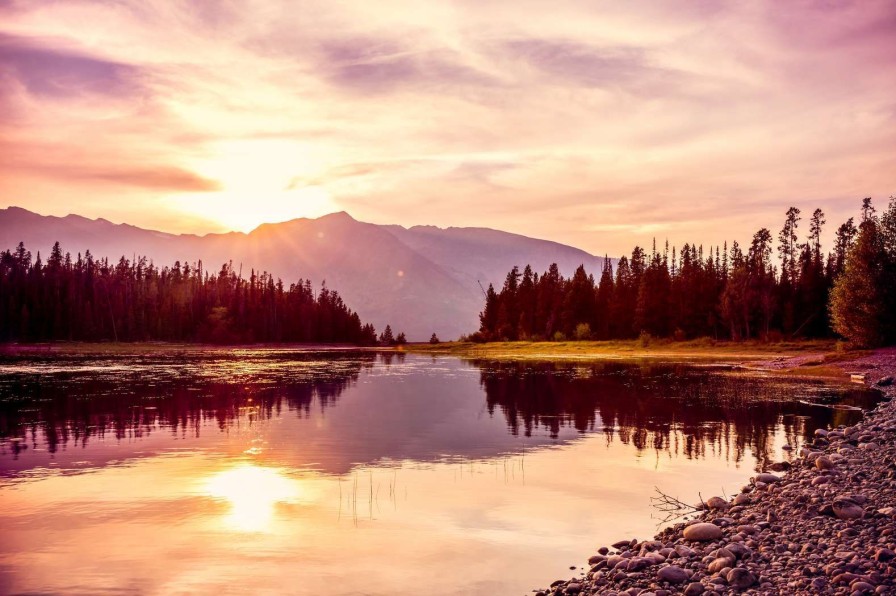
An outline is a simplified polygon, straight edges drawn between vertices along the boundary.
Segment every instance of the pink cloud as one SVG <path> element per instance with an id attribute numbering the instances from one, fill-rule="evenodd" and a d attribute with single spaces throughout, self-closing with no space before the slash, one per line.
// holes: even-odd
<path id="1" fill-rule="evenodd" d="M 832 3 L 812 2 L 686 3 L 558 1 L 551 4 L 522 0 L 510 8 L 476 2 L 424 3 L 396 0 L 387 3 L 260 0 L 171 4 L 157 0 L 109 2 L 70 1 L 0 3 L 0 149 L 9 157 L 0 167 L 2 200 L 49 213 L 67 210 L 66 196 L 89 196 L 90 217 L 120 212 L 121 191 L 126 188 L 131 223 L 178 222 L 177 204 L 219 194 L 231 204 L 250 202 L 259 213 L 282 214 L 284 201 L 295 200 L 295 216 L 304 215 L 297 193 L 310 188 L 361 219 L 388 223 L 491 226 L 577 244 L 600 254 L 627 252 L 633 243 L 647 244 L 657 229 L 667 229 L 672 242 L 713 242 L 750 236 L 758 225 L 774 226 L 788 203 L 826 208 L 831 223 L 853 214 L 857 197 L 895 193 L 893 148 L 896 144 L 896 5 L 887 1 Z"/>

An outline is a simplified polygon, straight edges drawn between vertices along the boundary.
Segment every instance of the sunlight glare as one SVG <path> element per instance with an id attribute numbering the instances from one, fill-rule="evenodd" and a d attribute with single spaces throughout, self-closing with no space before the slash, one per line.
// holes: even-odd
<path id="1" fill-rule="evenodd" d="M 209 157 L 192 165 L 193 169 L 205 177 L 217 181 L 221 186 L 220 191 L 171 196 L 167 199 L 173 208 L 192 218 L 217 223 L 223 230 L 248 232 L 264 223 L 275 223 L 302 217 L 316 217 L 341 210 L 334 202 L 329 191 L 315 181 L 314 177 L 321 167 L 313 151 L 303 143 L 280 140 L 243 140 L 218 143 Z M 307 184 L 297 184 L 296 180 L 309 179 Z"/>
<path id="2" fill-rule="evenodd" d="M 301 489 L 297 480 L 287 477 L 279 469 L 260 467 L 250 464 L 242 464 L 236 467 L 220 472 L 208 479 L 204 486 L 204 492 L 211 497 L 228 501 L 231 509 L 224 521 L 228 527 L 244 532 L 261 532 L 270 529 L 277 503 L 295 503 L 301 495 Z"/>

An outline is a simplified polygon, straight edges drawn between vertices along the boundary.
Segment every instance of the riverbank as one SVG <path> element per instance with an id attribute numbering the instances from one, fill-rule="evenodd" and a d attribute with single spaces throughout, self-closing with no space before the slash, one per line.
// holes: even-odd
<path id="1" fill-rule="evenodd" d="M 644 541 L 628 538 L 596 550 L 579 576 L 553 582 L 549 588 L 536 591 L 541 595 L 626 594 L 644 596 L 748 594 L 896 594 L 896 402 L 891 401 L 896 395 L 896 347 L 867 354 L 838 365 L 844 374 L 864 374 L 866 383 L 881 390 L 887 399 L 855 426 L 818 431 L 812 445 L 803 449 L 790 465 L 782 463 L 774 469 L 790 469 L 785 474 L 768 470 L 751 478 L 735 498 L 708 497 L 702 511 Z"/>
<path id="2" fill-rule="evenodd" d="M 665 361 L 728 364 L 764 373 L 779 373 L 800 376 L 849 378 L 844 371 L 844 365 L 868 355 L 867 351 L 838 349 L 837 342 L 830 340 L 807 340 L 771 343 L 755 341 L 733 342 L 702 338 L 697 340 L 678 342 L 670 340 L 652 340 L 646 344 L 638 340 L 617 341 L 531 342 L 491 342 L 487 343 L 451 342 L 436 344 L 410 344 L 403 349 L 412 353 L 456 356 L 460 358 L 529 361 L 661 360 Z"/>
<path id="3" fill-rule="evenodd" d="M 544 342 L 492 342 L 484 343 L 462 342 L 448 342 L 436 344 L 410 344 L 404 348 L 411 352 L 451 355 L 466 357 L 536 359 L 595 359 L 664 358 L 672 357 L 702 359 L 737 359 L 756 360 L 802 356 L 818 356 L 834 353 L 836 349 L 836 342 L 829 340 L 808 340 L 784 342 L 770 342 L 748 341 L 738 342 L 713 340 L 708 337 L 689 341 L 655 340 L 644 342 L 637 340 Z"/>

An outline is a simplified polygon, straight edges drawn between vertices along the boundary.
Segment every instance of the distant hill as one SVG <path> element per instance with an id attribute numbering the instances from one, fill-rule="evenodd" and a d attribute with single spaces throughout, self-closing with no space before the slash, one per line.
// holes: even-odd
<path id="1" fill-rule="evenodd" d="M 446 341 L 476 330 L 483 299 L 479 284 L 500 286 L 511 266 L 530 264 L 540 273 L 555 261 L 564 275 L 570 275 L 580 263 L 598 277 L 603 259 L 569 246 L 486 228 L 439 228 L 432 226 L 403 227 L 359 222 L 343 211 L 314 219 L 302 218 L 280 223 L 264 224 L 247 234 L 235 232 L 200 236 L 188 234 L 177 235 L 73 215 L 63 217 L 43 216 L 15 206 L 0 210 L 0 249 L 12 248 L 22 240 L 32 252 L 46 255 L 56 240 L 73 256 L 88 249 L 97 257 L 148 256 L 158 265 L 201 260 L 207 269 L 215 269 L 229 261 L 247 277 L 251 268 L 268 271 L 288 282 L 307 277 L 338 291 L 363 320 L 372 322 L 380 330 L 389 322 L 395 330 L 404 330 L 412 341 L 424 341 L 434 332 Z"/>

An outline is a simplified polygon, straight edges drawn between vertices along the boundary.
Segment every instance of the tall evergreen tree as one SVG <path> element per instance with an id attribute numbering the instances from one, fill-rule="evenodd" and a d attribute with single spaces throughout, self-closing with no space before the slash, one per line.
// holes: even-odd
<path id="1" fill-rule="evenodd" d="M 863 212 L 863 218 L 855 244 L 849 250 L 843 272 L 837 279 L 833 287 L 830 308 L 835 331 L 858 346 L 875 347 L 882 344 L 886 338 L 885 320 L 884 269 L 886 259 L 883 238 L 880 232 L 879 223 L 870 209 Z"/>

